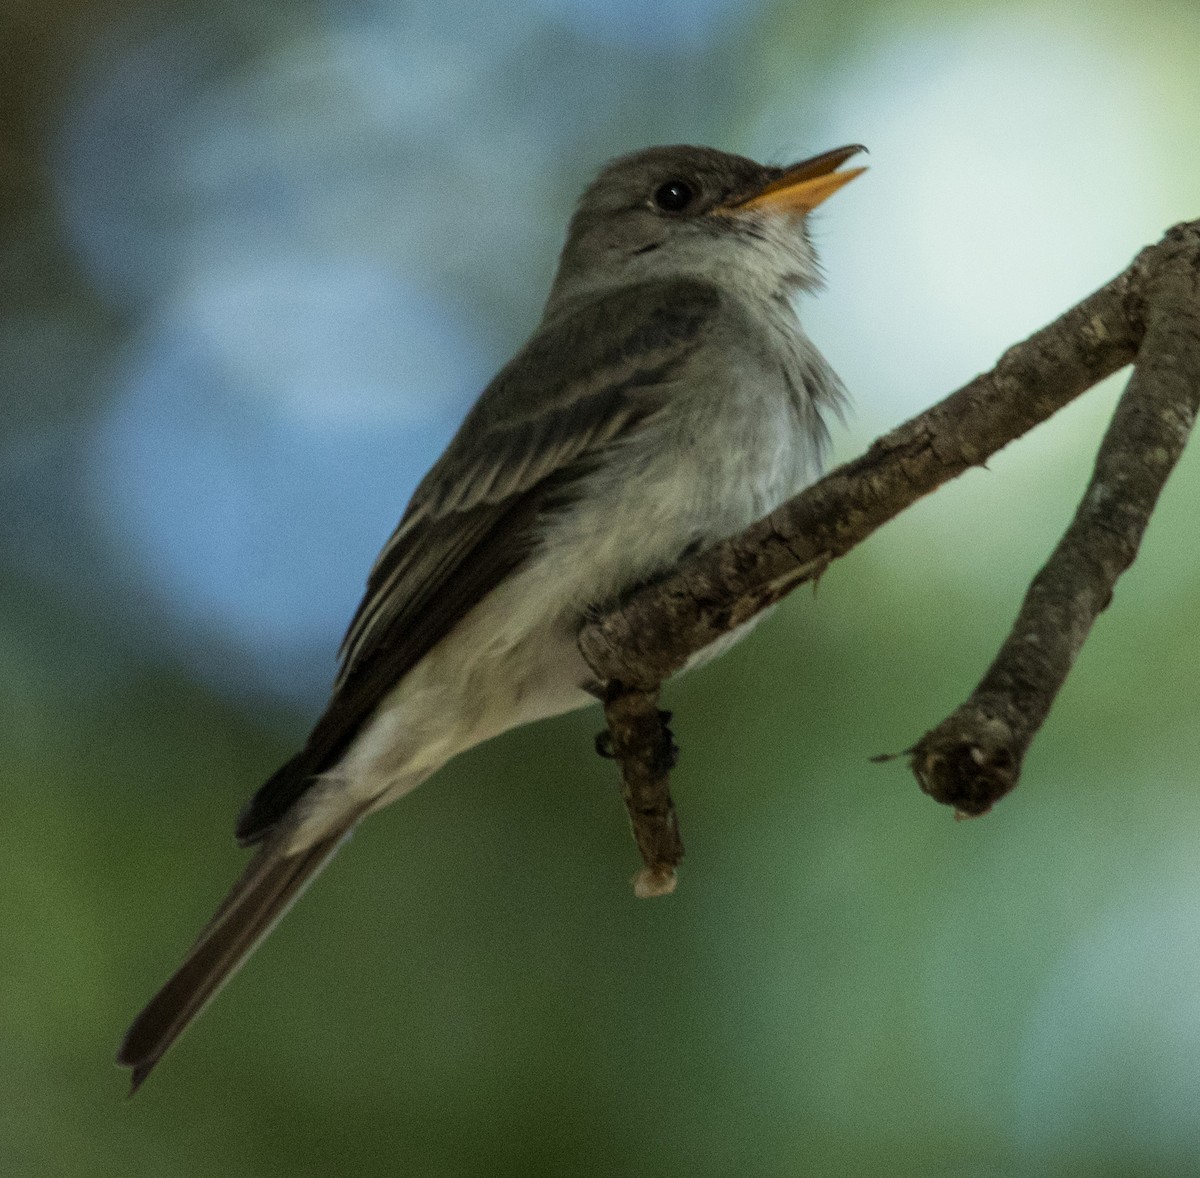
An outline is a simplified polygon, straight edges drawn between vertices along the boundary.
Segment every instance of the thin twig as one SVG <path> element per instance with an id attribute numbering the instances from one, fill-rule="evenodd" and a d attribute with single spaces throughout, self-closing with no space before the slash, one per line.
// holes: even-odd
<path id="1" fill-rule="evenodd" d="M 1177 235 L 1178 264 L 1162 265 L 1147 276 L 1148 326 L 1133 373 L 1102 442 L 1091 481 L 1069 528 L 1031 585 L 1014 626 L 988 672 L 967 701 L 911 749 L 911 768 L 925 792 L 964 815 L 981 815 L 1016 784 L 1025 755 L 1081 649 L 1098 614 L 1110 603 L 1117 578 L 1132 564 L 1163 486 L 1183 451 L 1200 405 L 1200 274 L 1196 244 L 1184 232 Z"/>
<path id="2" fill-rule="evenodd" d="M 645 865 L 634 878 L 634 891 L 641 899 L 673 892 L 676 881 L 675 870 L 684 855 L 675 809 L 669 790 L 669 774 L 675 763 L 676 749 L 664 714 L 658 708 L 658 693 L 632 689 L 614 680 L 606 687 L 604 704 L 611 740 L 612 754 L 621 768 L 623 798 L 628 809 L 632 830 Z"/>

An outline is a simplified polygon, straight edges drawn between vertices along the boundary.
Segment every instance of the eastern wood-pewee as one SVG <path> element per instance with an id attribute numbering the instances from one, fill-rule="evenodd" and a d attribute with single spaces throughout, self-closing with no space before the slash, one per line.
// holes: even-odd
<path id="1" fill-rule="evenodd" d="M 818 472 L 827 415 L 842 400 L 841 384 L 800 328 L 791 297 L 820 283 L 805 215 L 864 169 L 837 170 L 862 148 L 847 146 L 784 169 L 710 149 L 678 146 L 646 149 L 610 163 L 583 195 L 572 221 L 543 317 L 531 339 L 483 392 L 446 450 L 422 481 L 370 574 L 366 594 L 348 630 L 331 699 L 303 748 L 259 789 L 238 819 L 237 838 L 258 851 L 176 971 L 129 1028 L 118 1057 L 138 1087 L 163 1054 L 279 919 L 363 817 L 406 794 L 458 753 L 517 725 L 571 710 L 594 700 L 597 688 L 575 642 L 586 616 L 675 566 L 684 555 L 741 530 L 802 489 Z"/>

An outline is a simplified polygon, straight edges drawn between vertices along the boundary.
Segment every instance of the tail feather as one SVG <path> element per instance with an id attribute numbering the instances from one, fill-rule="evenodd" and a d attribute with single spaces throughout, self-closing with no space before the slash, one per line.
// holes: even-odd
<path id="1" fill-rule="evenodd" d="M 136 1018 L 126 1034 L 116 1059 L 119 1064 L 132 1069 L 130 1094 L 135 1093 L 165 1052 L 243 963 L 335 853 L 360 816 L 356 814 L 339 829 L 300 853 L 289 855 L 270 843 L 257 853 L 202 932 L 180 966 Z"/>

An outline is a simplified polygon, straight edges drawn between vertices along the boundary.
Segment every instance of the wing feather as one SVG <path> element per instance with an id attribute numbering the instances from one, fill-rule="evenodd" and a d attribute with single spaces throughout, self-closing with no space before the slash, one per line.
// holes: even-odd
<path id="1" fill-rule="evenodd" d="M 627 288 L 549 321 L 482 394 L 447 449 L 416 490 L 402 520 L 372 568 L 365 595 L 341 645 L 341 669 L 329 704 L 302 750 L 265 783 L 240 816 L 236 834 L 245 845 L 263 840 L 318 774 L 335 765 L 386 693 L 499 582 L 526 560 L 535 547 L 545 513 L 564 509 L 595 454 L 613 440 L 635 429 L 665 403 L 670 375 L 694 352 L 720 303 L 715 287 L 678 280 Z"/>

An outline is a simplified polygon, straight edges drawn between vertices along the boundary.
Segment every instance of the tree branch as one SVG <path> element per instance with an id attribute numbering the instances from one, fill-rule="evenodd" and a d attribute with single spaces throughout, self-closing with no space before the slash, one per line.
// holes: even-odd
<path id="1" fill-rule="evenodd" d="M 874 443 L 865 454 L 837 469 L 748 529 L 685 562 L 668 579 L 644 589 L 580 631 L 579 646 L 601 684 L 619 683 L 625 705 L 647 716 L 662 683 L 694 654 L 814 576 L 912 503 L 990 456 L 1136 357 L 1135 374 L 1106 436 L 1091 486 L 1073 525 L 1032 587 L 1011 638 L 969 702 L 911 749 L 917 779 L 930 794 L 966 813 L 980 813 L 1016 783 L 1022 758 L 1116 579 L 1131 561 L 1163 483 L 1181 452 L 1194 417 L 1200 376 L 1200 220 L 1172 228 L 1160 243 L 1143 250 L 1128 269 L 1039 332 L 1006 351 L 996 367 Z M 668 774 L 620 742 L 612 732 L 627 791 L 633 774 L 645 799 L 650 782 L 668 797 Z M 1036 636 L 1055 638 L 1051 654 Z"/>
<path id="2" fill-rule="evenodd" d="M 1132 564 L 1162 488 L 1183 451 L 1200 405 L 1200 273 L 1186 251 L 1186 240 L 1168 242 L 1181 248 L 1146 276 L 1147 328 L 1133 373 L 1102 442 L 1092 478 L 1072 522 L 1051 557 L 1032 582 L 1017 619 L 994 662 L 969 699 L 910 750 L 912 769 L 925 792 L 966 816 L 980 815 L 1016 785 L 1025 753 L 1049 711 L 1099 613 L 1110 603 L 1117 578 Z"/>

